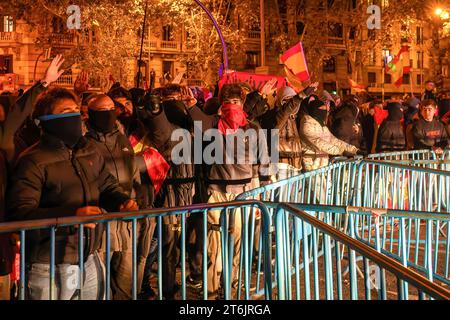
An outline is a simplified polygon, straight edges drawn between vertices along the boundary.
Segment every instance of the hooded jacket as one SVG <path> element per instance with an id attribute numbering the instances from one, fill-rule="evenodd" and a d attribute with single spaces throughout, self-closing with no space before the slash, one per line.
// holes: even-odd
<path id="1" fill-rule="evenodd" d="M 403 118 L 403 113 L 400 104 L 396 103 L 390 103 L 387 107 L 389 114 L 385 121 L 381 125 L 378 131 L 377 140 L 377 144 L 376 151 L 379 152 L 402 151 L 406 149 L 406 141 L 404 131 L 401 122 Z"/>
<path id="2" fill-rule="evenodd" d="M 322 126 L 317 120 L 308 115 L 304 115 L 300 123 L 299 133 L 303 151 L 303 169 L 307 171 L 316 170 L 329 164 L 329 155 L 341 155 L 345 152 L 356 154 L 357 150 L 356 147 L 336 138 L 329 130 L 326 126 Z"/>
<path id="3" fill-rule="evenodd" d="M 360 114 L 359 109 L 357 105 L 353 103 L 348 102 L 340 108 L 335 113 L 332 120 L 332 125 L 330 129 L 334 136 L 339 139 L 360 149 L 363 147 L 363 132 L 361 128 L 361 124 L 359 118 Z M 354 124 L 360 127 L 359 133 L 355 134 L 353 130 Z"/>
<path id="4" fill-rule="evenodd" d="M 58 138 L 44 133 L 39 142 L 24 152 L 19 159 L 12 175 L 7 204 L 7 219 L 14 221 L 64 217 L 74 216 L 77 209 L 86 206 L 98 206 L 110 212 L 119 212 L 120 205 L 130 198 L 123 190 L 114 176 L 110 174 L 104 158 L 93 143 L 82 137 L 73 150 L 69 149 Z M 57 228 L 56 233 L 56 263 L 78 264 L 78 232 L 74 226 Z M 26 247 L 27 253 L 26 258 L 28 263 L 50 263 L 50 235 L 48 229 L 41 229 L 27 232 Z M 85 240 L 85 258 L 99 248 L 103 231 L 102 225 L 98 224 L 96 228 L 86 230 L 84 234 Z"/>

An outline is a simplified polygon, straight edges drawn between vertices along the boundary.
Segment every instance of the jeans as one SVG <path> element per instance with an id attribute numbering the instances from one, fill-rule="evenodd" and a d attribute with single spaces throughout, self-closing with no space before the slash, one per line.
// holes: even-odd
<path id="1" fill-rule="evenodd" d="M 103 300 L 105 289 L 105 277 L 104 266 L 96 253 L 90 255 L 84 264 L 82 289 L 79 288 L 79 265 L 61 264 L 55 266 L 55 274 L 54 285 L 52 295 L 52 300 L 73 300 L 78 299 L 82 290 L 82 300 Z M 50 276 L 50 264 L 35 263 L 28 266 L 26 276 L 28 292 L 28 299 L 33 300 L 49 300 Z"/>

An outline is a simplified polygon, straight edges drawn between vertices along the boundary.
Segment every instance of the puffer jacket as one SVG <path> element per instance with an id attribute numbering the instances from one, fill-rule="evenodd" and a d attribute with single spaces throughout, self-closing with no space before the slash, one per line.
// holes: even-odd
<path id="1" fill-rule="evenodd" d="M 377 140 L 376 150 L 379 154 L 381 152 L 385 152 L 404 151 L 406 148 L 406 143 L 404 131 L 400 121 L 393 121 L 385 120 L 381 125 L 378 131 Z"/>
<path id="2" fill-rule="evenodd" d="M 17 221 L 74 216 L 78 208 L 88 206 L 98 206 L 110 212 L 118 212 L 120 207 L 129 197 L 123 190 L 114 176 L 110 174 L 103 157 L 98 151 L 97 147 L 89 140 L 82 138 L 73 150 L 68 149 L 60 139 L 44 133 L 39 142 L 25 151 L 19 159 L 12 175 L 7 204 L 7 219 Z M 76 227 L 61 227 L 56 230 L 56 263 L 78 264 L 78 233 Z M 48 228 L 27 232 L 26 248 L 27 252 L 26 258 L 28 263 L 50 263 L 50 236 Z M 102 225 L 98 224 L 96 228 L 85 230 L 85 258 L 99 248 L 103 231 Z"/>
<path id="3" fill-rule="evenodd" d="M 346 103 L 333 115 L 332 124 L 330 128 L 334 136 L 341 140 L 358 148 L 365 148 L 364 143 L 362 127 L 361 128 L 360 114 L 358 106 L 352 103 Z M 358 133 L 354 133 L 353 128 L 354 124 L 359 127 Z"/>
<path id="4" fill-rule="evenodd" d="M 345 152 L 355 154 L 358 150 L 356 147 L 336 138 L 329 130 L 326 126 L 321 126 L 318 121 L 308 115 L 304 115 L 301 120 L 299 131 L 303 152 L 303 169 L 306 171 L 314 170 L 328 165 L 329 161 L 329 155 L 341 155 Z"/>
<path id="5" fill-rule="evenodd" d="M 109 133 L 104 134 L 97 131 L 88 125 L 88 131 L 85 136 L 89 140 L 95 145 L 102 156 L 104 157 L 107 170 L 116 178 L 126 195 L 132 198 L 136 198 L 139 208 L 144 209 L 148 206 L 141 191 L 140 174 L 137 167 L 134 154 L 133 149 L 127 137 L 120 132 L 118 128 Z M 114 220 L 111 224 L 111 231 L 117 233 L 111 238 L 110 251 L 122 251 L 131 250 L 132 246 L 131 239 L 132 225 L 131 221 L 123 223 Z M 141 239 L 141 231 L 145 231 L 146 223 L 142 220 L 138 220 L 139 228 L 138 233 Z M 138 240 L 138 247 L 145 246 L 139 238 Z"/>

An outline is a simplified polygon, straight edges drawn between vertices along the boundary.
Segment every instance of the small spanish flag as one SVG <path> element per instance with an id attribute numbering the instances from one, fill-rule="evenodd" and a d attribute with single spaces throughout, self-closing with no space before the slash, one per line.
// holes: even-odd
<path id="1" fill-rule="evenodd" d="M 306 81 L 310 79 L 310 77 L 301 41 L 298 44 L 288 50 L 283 54 L 281 58 L 281 62 L 301 81 Z"/>

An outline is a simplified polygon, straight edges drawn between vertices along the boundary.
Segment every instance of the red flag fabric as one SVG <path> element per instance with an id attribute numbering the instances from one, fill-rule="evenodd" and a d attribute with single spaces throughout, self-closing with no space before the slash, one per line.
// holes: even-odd
<path id="1" fill-rule="evenodd" d="M 310 79 L 310 77 L 303 48 L 302 43 L 300 42 L 288 50 L 281 56 L 281 61 L 300 81 L 306 81 Z"/>
<path id="2" fill-rule="evenodd" d="M 285 79 L 283 77 L 270 75 L 256 74 L 242 72 L 233 71 L 228 73 L 223 74 L 219 81 L 219 90 L 226 84 L 241 83 L 248 83 L 253 90 L 259 90 L 269 81 L 275 78 L 277 81 L 274 86 L 278 90 L 284 87 L 286 83 Z"/>
<path id="3" fill-rule="evenodd" d="M 351 79 L 349 78 L 348 80 L 351 88 L 358 92 L 366 91 L 366 87 L 364 85 L 360 84 L 359 84 Z"/>
<path id="4" fill-rule="evenodd" d="M 158 193 L 161 188 L 164 181 L 170 168 L 170 166 L 163 157 L 156 149 L 152 148 L 148 148 L 148 149 L 144 151 L 143 155 L 147 170 L 147 172 L 152 182 L 155 189 L 155 193 Z"/>
<path id="5" fill-rule="evenodd" d="M 167 176 L 170 166 L 161 154 L 154 148 L 148 148 L 142 153 L 148 174 L 152 182 L 155 189 L 155 193 L 158 193 Z M 138 133 L 134 133 L 129 136 L 129 140 L 135 152 L 138 148 L 140 151 L 143 147 L 142 138 Z"/>
<path id="6" fill-rule="evenodd" d="M 404 74 L 408 74 L 411 70 L 409 53 L 409 46 L 402 46 L 399 52 L 386 66 L 386 73 L 391 74 L 393 82 L 395 86 L 400 87 L 403 82 L 403 78 Z"/>

